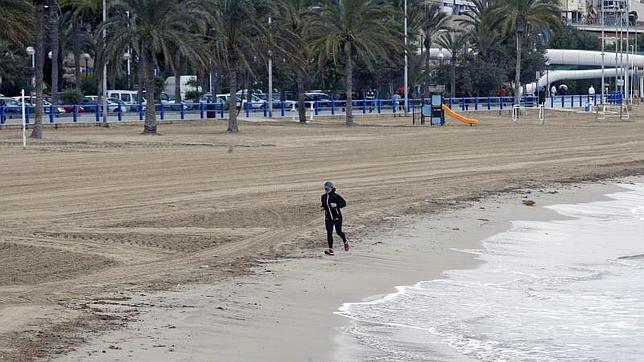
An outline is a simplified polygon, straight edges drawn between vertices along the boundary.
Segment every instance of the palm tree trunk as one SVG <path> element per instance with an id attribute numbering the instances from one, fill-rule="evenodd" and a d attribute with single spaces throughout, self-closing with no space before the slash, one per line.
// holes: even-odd
<path id="1" fill-rule="evenodd" d="M 427 84 L 427 86 L 431 85 L 430 81 L 430 56 L 431 42 L 429 38 L 428 37 L 425 41 L 426 48 L 425 57 L 425 77 Z"/>
<path id="2" fill-rule="evenodd" d="M 181 58 L 179 53 L 177 53 L 174 66 L 175 66 L 174 72 L 175 78 L 175 87 L 174 85 L 175 93 L 175 103 L 177 104 L 181 103 L 182 98 L 181 95 Z"/>
<path id="3" fill-rule="evenodd" d="M 450 88 L 451 98 L 455 98 L 455 89 L 456 63 L 454 58 L 452 58 L 451 62 L 450 81 Z"/>
<path id="4" fill-rule="evenodd" d="M 213 64 L 211 70 L 213 74 L 213 96 L 221 92 L 220 72 L 220 68 L 219 63 L 215 62 L 211 63 Z"/>
<path id="5" fill-rule="evenodd" d="M 136 64 L 137 70 L 137 102 L 142 104 L 143 98 L 143 91 L 145 87 L 145 63 L 143 55 L 139 54 L 137 58 Z"/>
<path id="6" fill-rule="evenodd" d="M 37 32 L 36 37 L 36 51 L 35 55 L 36 59 L 35 80 L 35 109 L 34 126 L 30 137 L 32 138 L 41 139 L 43 135 L 42 120 L 43 116 L 43 74 L 45 50 L 44 48 L 45 28 L 45 16 L 44 3 L 37 3 L 35 7 Z"/>
<path id="7" fill-rule="evenodd" d="M 154 66 L 152 54 L 145 54 L 143 58 L 143 64 L 145 76 L 145 84 L 146 92 L 145 94 L 146 104 L 143 134 L 148 134 L 155 135 L 157 132 L 157 125 L 155 105 L 155 87 Z"/>
<path id="8" fill-rule="evenodd" d="M 73 42 L 73 49 L 74 59 L 75 69 L 74 67 L 75 84 L 78 89 L 80 89 L 81 77 L 81 59 L 80 36 L 81 32 L 80 21 L 78 17 L 74 16 L 73 19 L 73 28 L 72 32 Z"/>
<path id="9" fill-rule="evenodd" d="M 52 64 L 51 73 L 51 104 L 58 105 L 59 80 L 59 37 L 58 24 L 59 20 L 58 11 L 58 6 L 55 0 L 50 0 L 49 5 L 49 29 L 50 43 L 52 55 L 51 60 Z"/>
<path id="10" fill-rule="evenodd" d="M 352 103 L 352 90 L 353 86 L 352 77 L 353 68 L 352 61 L 351 45 L 349 44 L 344 47 L 346 56 L 345 72 L 346 80 L 345 78 L 346 98 L 346 126 L 353 126 Z"/>
<path id="11" fill-rule="evenodd" d="M 231 53 L 229 55 L 229 97 L 228 101 L 229 107 L 228 133 L 236 133 L 239 131 L 237 119 L 237 106 L 236 102 L 237 82 L 238 65 L 235 55 Z"/>
<path id="12" fill-rule="evenodd" d="M 304 76 L 303 72 L 298 70 L 296 73 L 296 79 L 298 95 L 298 111 L 299 119 L 300 123 L 306 123 L 306 116 L 305 93 Z"/>
<path id="13" fill-rule="evenodd" d="M 241 101 L 240 105 L 244 104 L 243 100 L 245 98 L 248 105 L 247 107 L 250 106 L 251 99 L 250 82 L 250 78 L 249 71 L 247 70 L 245 71 L 243 87 L 246 93 L 245 94 L 243 90 L 242 94 L 240 97 Z M 240 109 L 240 112 L 242 112 L 242 109 Z"/>
<path id="14" fill-rule="evenodd" d="M 516 46 L 517 54 L 515 72 L 515 88 L 514 92 L 515 92 L 514 96 L 515 102 L 514 102 L 517 106 L 520 102 L 520 88 L 521 90 L 520 82 L 521 60 L 521 32 L 516 31 Z"/>

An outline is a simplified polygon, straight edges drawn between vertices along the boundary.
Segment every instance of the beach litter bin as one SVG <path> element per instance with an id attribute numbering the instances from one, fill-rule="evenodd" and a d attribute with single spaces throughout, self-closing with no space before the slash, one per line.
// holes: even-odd
<path id="1" fill-rule="evenodd" d="M 217 115 L 217 103 L 216 103 L 214 98 L 210 97 L 208 97 L 205 105 L 206 113 L 206 118 L 210 119 L 210 118 L 214 119 Z"/>
<path id="2" fill-rule="evenodd" d="M 585 105 L 585 112 L 591 112 L 591 105 L 588 101 Z"/>

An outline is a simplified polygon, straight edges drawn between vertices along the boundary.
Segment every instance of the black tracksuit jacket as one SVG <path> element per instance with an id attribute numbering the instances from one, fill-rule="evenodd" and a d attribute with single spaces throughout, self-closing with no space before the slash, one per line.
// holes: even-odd
<path id="1" fill-rule="evenodd" d="M 326 193 L 321 196 L 321 206 L 325 212 L 325 218 L 328 220 L 341 220 L 342 218 L 341 208 L 344 208 L 346 205 L 346 201 L 338 194 L 334 192 Z M 331 207 L 331 203 L 337 204 L 337 207 Z"/>

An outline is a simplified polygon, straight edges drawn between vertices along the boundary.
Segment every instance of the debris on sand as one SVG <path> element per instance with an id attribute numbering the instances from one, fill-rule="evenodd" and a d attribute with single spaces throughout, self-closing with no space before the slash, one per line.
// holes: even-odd
<path id="1" fill-rule="evenodd" d="M 522 200 L 522 203 L 527 206 L 533 207 L 536 203 L 535 201 L 531 200 L 527 199 L 529 200 Z"/>

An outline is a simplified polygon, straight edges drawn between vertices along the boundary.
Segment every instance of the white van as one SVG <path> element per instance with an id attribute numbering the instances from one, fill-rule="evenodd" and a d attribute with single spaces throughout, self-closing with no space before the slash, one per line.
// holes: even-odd
<path id="1" fill-rule="evenodd" d="M 138 91 L 126 90 L 108 90 L 107 95 L 108 93 L 108 98 L 113 98 L 118 99 L 122 101 L 128 105 L 134 105 L 138 104 L 137 99 L 138 95 Z"/>
<path id="2" fill-rule="evenodd" d="M 195 87 L 189 84 L 197 81 L 197 75 L 181 75 L 180 78 L 180 85 L 181 99 L 185 99 L 186 93 L 192 91 L 201 91 L 201 87 Z M 166 79 L 164 86 L 164 92 L 172 99 L 176 99 L 175 94 L 175 76 L 171 76 Z"/>

